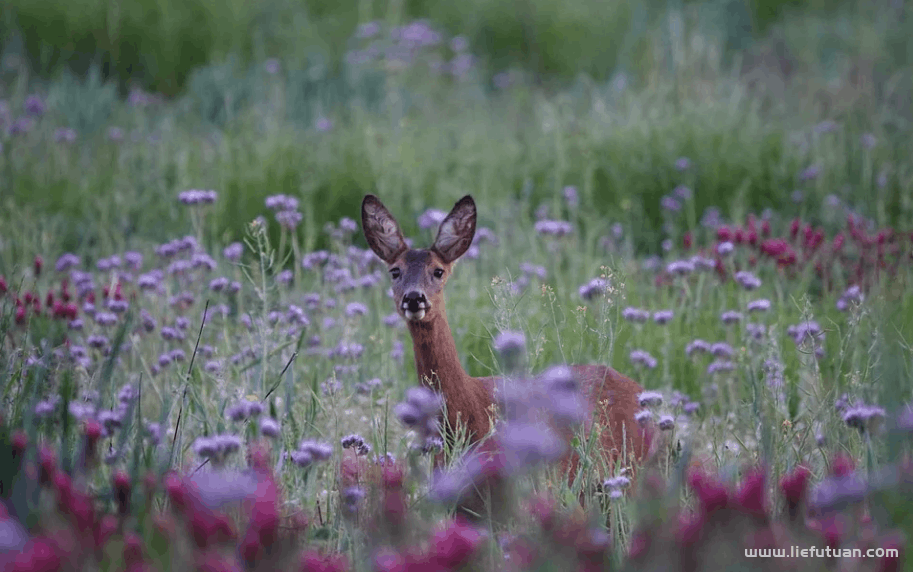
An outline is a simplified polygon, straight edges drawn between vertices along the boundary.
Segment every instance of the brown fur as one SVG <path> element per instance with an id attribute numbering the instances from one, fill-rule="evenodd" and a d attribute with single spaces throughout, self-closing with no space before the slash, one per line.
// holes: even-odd
<path id="1" fill-rule="evenodd" d="M 469 376 L 461 364 L 444 306 L 444 288 L 457 258 L 470 246 L 475 229 L 475 205 L 469 195 L 460 200 L 442 224 L 435 244 L 429 250 L 408 249 L 394 219 L 376 197 L 368 195 L 363 203 L 362 218 L 365 235 L 371 248 L 385 261 L 398 278 L 394 278 L 393 289 L 398 312 L 406 318 L 401 302 L 409 292 L 420 291 L 430 305 L 422 319 L 405 319 L 413 341 L 416 369 L 420 382 L 443 393 L 450 427 L 456 427 L 458 421 L 465 426 L 471 443 L 479 442 L 491 429 L 490 415 L 493 411 L 493 390 L 498 378 L 476 378 Z M 635 423 L 634 414 L 640 409 L 637 397 L 643 389 L 639 384 L 608 367 L 601 365 L 573 365 L 572 369 L 577 376 L 593 414 L 585 427 L 588 432 L 595 421 L 604 429 L 600 435 L 599 447 L 612 465 L 620 460 L 630 463 L 642 459 L 650 447 L 650 437 Z M 580 465 L 579 456 L 571 450 L 562 460 L 562 466 L 567 472 L 572 481 Z M 435 466 L 443 462 L 442 454 L 435 457 Z M 444 273 L 441 277 L 434 276 L 435 271 Z M 570 440 L 572 434 L 563 435 Z"/>

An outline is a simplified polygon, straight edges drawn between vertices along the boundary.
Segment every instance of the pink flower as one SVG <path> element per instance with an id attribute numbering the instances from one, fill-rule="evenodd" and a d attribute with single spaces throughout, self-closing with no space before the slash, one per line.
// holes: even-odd
<path id="1" fill-rule="evenodd" d="M 691 487 L 695 492 L 701 503 L 704 514 L 709 514 L 719 509 L 725 508 L 729 502 L 729 495 L 725 486 L 713 477 L 706 474 L 700 470 L 696 470 L 690 473 L 688 480 Z"/>
<path id="2" fill-rule="evenodd" d="M 310 550 L 302 554 L 299 564 L 299 572 L 343 572 L 349 569 L 348 561 L 345 556 L 341 554 L 334 554 L 322 555 L 318 552 L 314 550 Z"/>
<path id="3" fill-rule="evenodd" d="M 754 469 L 744 479 L 740 489 L 737 491 L 735 500 L 738 506 L 746 512 L 754 515 L 761 516 L 766 515 L 766 505 L 764 496 L 765 488 L 765 476 L 763 471 L 759 469 Z"/>
<path id="4" fill-rule="evenodd" d="M 783 476 L 780 481 L 780 488 L 786 500 L 791 516 L 796 516 L 798 508 L 805 497 L 810 473 L 806 467 L 800 465 L 795 468 L 792 473 Z"/>
<path id="5" fill-rule="evenodd" d="M 31 540 L 26 546 L 23 552 L 14 560 L 13 570 L 16 572 L 56 572 L 62 569 L 62 560 L 54 543 L 49 539 L 38 537 Z"/>
<path id="6" fill-rule="evenodd" d="M 462 566 L 468 562 L 483 539 L 482 534 L 460 518 L 456 518 L 447 528 L 435 532 L 432 537 L 430 551 L 433 559 L 439 564 L 451 569 Z"/>

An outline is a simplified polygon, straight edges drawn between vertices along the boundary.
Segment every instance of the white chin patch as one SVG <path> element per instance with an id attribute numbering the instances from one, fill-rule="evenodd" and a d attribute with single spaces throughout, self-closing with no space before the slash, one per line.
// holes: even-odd
<path id="1" fill-rule="evenodd" d="M 415 320 L 415 321 L 423 319 L 425 315 L 425 309 L 421 309 L 416 312 L 412 312 L 409 310 L 404 310 L 404 314 L 407 320 Z"/>

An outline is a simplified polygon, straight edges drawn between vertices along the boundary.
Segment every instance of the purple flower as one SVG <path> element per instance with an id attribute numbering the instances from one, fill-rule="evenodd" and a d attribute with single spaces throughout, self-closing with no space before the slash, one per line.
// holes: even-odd
<path id="1" fill-rule="evenodd" d="M 680 276 L 688 274 L 695 270 L 695 265 L 689 260 L 678 260 L 669 263 L 666 267 L 666 271 L 671 274 Z"/>
<path id="2" fill-rule="evenodd" d="M 108 339 L 104 336 L 100 335 L 92 335 L 88 337 L 86 342 L 88 346 L 93 348 L 100 349 L 106 347 L 109 343 Z"/>
<path id="3" fill-rule="evenodd" d="M 516 359 L 525 349 L 526 339 L 521 331 L 508 331 L 500 332 L 495 338 L 493 344 L 495 351 L 502 355 L 505 359 L 510 358 Z"/>
<path id="4" fill-rule="evenodd" d="M 364 304 L 357 302 L 353 302 L 346 305 L 345 313 L 348 317 L 361 316 L 368 314 L 368 308 Z"/>
<path id="5" fill-rule="evenodd" d="M 450 47 L 452 51 L 457 52 L 462 52 L 468 50 L 468 40 L 463 36 L 456 36 L 451 39 L 450 43 Z"/>
<path id="6" fill-rule="evenodd" d="M 268 58 L 264 63 L 264 68 L 267 73 L 273 75 L 279 73 L 280 69 L 280 64 L 277 58 Z"/>
<path id="7" fill-rule="evenodd" d="M 43 99 L 37 95 L 29 95 L 26 99 L 23 105 L 25 112 L 30 115 L 36 116 L 40 116 L 44 114 L 47 108 L 47 107 Z"/>
<path id="8" fill-rule="evenodd" d="M 788 327 L 787 332 L 794 340 L 798 347 L 806 340 L 816 341 L 824 336 L 824 333 L 820 326 L 817 322 L 809 320 Z"/>
<path id="9" fill-rule="evenodd" d="M 675 167 L 679 172 L 683 172 L 689 169 L 691 165 L 691 162 L 689 158 L 683 156 L 679 158 L 675 161 Z"/>
<path id="10" fill-rule="evenodd" d="M 691 401 L 683 405 L 683 410 L 686 415 L 691 416 L 700 408 L 700 403 Z"/>
<path id="11" fill-rule="evenodd" d="M 393 342 L 393 346 L 389 354 L 390 358 L 396 361 L 401 361 L 404 357 L 404 346 L 402 342 L 398 340 Z"/>
<path id="12" fill-rule="evenodd" d="M 320 442 L 313 440 L 304 440 L 299 443 L 298 450 L 309 454 L 314 461 L 328 461 L 332 456 L 333 450 L 332 446 L 327 443 Z"/>
<path id="13" fill-rule="evenodd" d="M 280 427 L 277 421 L 269 417 L 260 417 L 259 424 L 260 432 L 263 436 L 271 438 L 278 438 L 280 434 Z"/>
<path id="14" fill-rule="evenodd" d="M 598 277 L 591 280 L 585 284 L 579 287 L 578 293 L 585 301 L 590 301 L 603 294 L 608 290 L 609 286 L 607 280 Z"/>
<path id="15" fill-rule="evenodd" d="M 673 190 L 673 195 L 677 198 L 682 201 L 686 201 L 692 198 L 693 194 L 692 190 L 688 187 L 684 185 L 677 185 Z"/>
<path id="16" fill-rule="evenodd" d="M 766 332 L 766 328 L 764 324 L 756 323 L 747 323 L 745 326 L 745 330 L 749 337 L 758 340 L 762 340 Z"/>
<path id="17" fill-rule="evenodd" d="M 217 192 L 213 190 L 200 190 L 193 189 L 181 192 L 180 192 L 177 197 L 182 204 L 189 205 L 212 204 L 217 200 Z"/>
<path id="18" fill-rule="evenodd" d="M 577 188 L 574 186 L 565 186 L 563 190 L 563 195 L 565 200 L 569 206 L 574 207 L 578 206 L 579 202 L 579 198 Z"/>
<path id="19" fill-rule="evenodd" d="M 265 206 L 269 209 L 275 211 L 293 211 L 298 209 L 298 199 L 286 195 L 281 194 L 269 196 L 265 199 Z"/>
<path id="20" fill-rule="evenodd" d="M 734 243 L 727 241 L 718 244 L 716 249 L 717 253 L 721 256 L 726 256 L 730 254 L 734 251 Z"/>
<path id="21" fill-rule="evenodd" d="M 642 408 L 655 407 L 662 405 L 664 399 L 662 393 L 655 391 L 643 391 L 638 396 L 638 403 Z"/>
<path id="22" fill-rule="evenodd" d="M 573 226 L 569 222 L 556 220 L 546 220 L 538 220 L 534 226 L 536 232 L 542 235 L 560 237 L 566 236 L 572 234 L 573 230 Z"/>
<path id="23" fill-rule="evenodd" d="M 634 417 L 636 422 L 642 427 L 646 427 L 653 418 L 653 414 L 648 410 L 642 410 L 635 413 Z"/>
<path id="24" fill-rule="evenodd" d="M 658 425 L 661 430 L 666 431 L 670 430 L 674 428 L 674 418 L 670 415 L 661 415 L 658 421 Z"/>
<path id="25" fill-rule="evenodd" d="M 699 255 L 695 255 L 691 257 L 690 262 L 694 265 L 696 269 L 708 271 L 716 269 L 716 262 L 713 258 L 706 257 Z"/>
<path id="26" fill-rule="evenodd" d="M 520 269 L 523 274 L 529 276 L 536 276 L 540 280 L 545 280 L 547 276 L 547 271 L 545 267 L 525 262 L 520 264 Z"/>
<path id="27" fill-rule="evenodd" d="M 622 312 L 622 316 L 625 320 L 636 323 L 645 323 L 650 317 L 650 313 L 648 310 L 631 307 L 627 307 Z"/>
<path id="28" fill-rule="evenodd" d="M 734 311 L 726 311 L 721 314 L 720 318 L 722 322 L 726 325 L 730 325 L 742 321 L 743 316 L 740 312 Z"/>
<path id="29" fill-rule="evenodd" d="M 731 371 L 735 369 L 735 365 L 733 362 L 725 360 L 716 360 L 708 365 L 707 370 L 707 375 L 713 375 L 718 372 Z"/>
<path id="30" fill-rule="evenodd" d="M 629 359 L 636 365 L 641 365 L 650 369 L 654 369 L 658 363 L 654 357 L 644 350 L 632 350 L 629 355 Z"/>
<path id="31" fill-rule="evenodd" d="M 766 311 L 771 308 L 771 302 L 766 299 L 759 299 L 751 301 L 747 304 L 747 310 L 750 312 L 757 312 Z"/>
<path id="32" fill-rule="evenodd" d="M 696 352 L 701 353 L 707 353 L 711 352 L 712 348 L 711 344 L 701 339 L 695 339 L 686 345 L 685 352 L 689 356 Z"/>
<path id="33" fill-rule="evenodd" d="M 873 149 L 877 144 L 877 138 L 873 134 L 869 133 L 864 133 L 860 138 L 860 143 L 864 149 L 869 150 Z"/>
<path id="34" fill-rule="evenodd" d="M 870 431 L 885 418 L 885 410 L 880 407 L 861 404 L 846 409 L 843 414 L 842 419 L 847 426 L 856 428 L 861 432 Z"/>
<path id="35" fill-rule="evenodd" d="M 429 208 L 422 213 L 418 218 L 418 226 L 424 230 L 437 228 L 446 217 L 448 213 L 437 209 Z"/>
<path id="36" fill-rule="evenodd" d="M 671 310 L 661 310 L 653 313 L 653 319 L 655 323 L 660 325 L 664 325 L 668 323 L 672 320 L 674 316 L 674 312 Z"/>
<path id="37" fill-rule="evenodd" d="M 438 433 L 437 426 L 437 417 L 443 405 L 443 400 L 439 395 L 424 387 L 411 387 L 407 392 L 405 401 L 398 403 L 394 409 L 397 418 L 405 425 L 417 431 L 423 438 L 429 435 Z"/>
<path id="38" fill-rule="evenodd" d="M 852 473 L 848 475 L 827 477 L 816 487 L 810 496 L 809 504 L 819 511 L 836 511 L 843 510 L 851 504 L 862 501 L 867 493 L 868 485 L 857 475 Z"/>
<path id="39" fill-rule="evenodd" d="M 299 211 L 293 210 L 284 210 L 276 213 L 275 217 L 278 223 L 284 228 L 288 230 L 294 230 L 303 219 L 303 215 Z"/>
<path id="40" fill-rule="evenodd" d="M 333 126 L 333 122 L 329 119 L 325 117 L 321 117 L 316 120 L 315 125 L 315 129 L 320 132 L 327 132 L 331 130 Z"/>
<path id="41" fill-rule="evenodd" d="M 626 488 L 630 485 L 630 479 L 625 476 L 621 475 L 607 479 L 603 482 L 603 487 L 609 489 L 618 490 Z"/>
<path id="42" fill-rule="evenodd" d="M 556 461 L 564 452 L 566 445 L 554 432 L 542 423 L 524 422 L 505 423 L 497 432 L 497 439 L 504 454 L 505 465 L 504 469 L 507 474 L 517 474 L 526 468 L 546 462 Z"/>
<path id="43" fill-rule="evenodd" d="M 662 209 L 668 211 L 673 212 L 677 212 L 681 209 L 681 205 L 679 201 L 674 197 L 668 195 L 661 197 L 660 205 Z"/>
<path id="44" fill-rule="evenodd" d="M 373 21 L 358 25 L 356 32 L 356 37 L 360 39 L 367 39 L 371 38 L 375 36 L 379 33 L 380 29 L 380 23 Z"/>
<path id="45" fill-rule="evenodd" d="M 864 300 L 864 295 L 858 285 L 853 285 L 846 289 L 836 304 L 837 309 L 841 311 L 847 311 L 852 305 L 861 304 Z"/>
<path id="46" fill-rule="evenodd" d="M 817 165 L 811 165 L 801 172 L 799 176 L 799 180 L 804 182 L 814 180 L 819 176 L 820 172 L 820 167 Z"/>
<path id="47" fill-rule="evenodd" d="M 452 59 L 449 66 L 451 75 L 459 79 L 465 78 L 472 68 L 475 62 L 475 58 L 471 54 L 465 53 L 460 53 Z"/>
<path id="48" fill-rule="evenodd" d="M 54 138 L 56 142 L 61 143 L 72 143 L 76 141 L 77 135 L 76 131 L 70 128 L 60 128 L 55 131 Z"/>
<path id="49" fill-rule="evenodd" d="M 55 267 L 56 271 L 63 272 L 71 268 L 81 264 L 81 259 L 77 255 L 70 253 L 65 253 L 58 258 Z"/>
<path id="50" fill-rule="evenodd" d="M 109 326 L 113 325 L 117 323 L 117 318 L 116 314 L 111 313 L 107 312 L 96 312 L 94 318 L 96 322 L 100 325 L 105 326 Z"/>
<path id="51" fill-rule="evenodd" d="M 368 455 L 372 450 L 371 445 L 365 441 L 365 439 L 359 435 L 355 434 L 351 434 L 341 439 L 341 444 L 344 449 L 353 448 L 358 456 L 363 456 Z"/>
<path id="52" fill-rule="evenodd" d="M 239 242 L 235 242 L 227 246 L 223 251 L 223 256 L 228 260 L 233 262 L 237 262 L 241 257 L 243 253 L 243 245 Z"/>
<path id="53" fill-rule="evenodd" d="M 754 274 L 748 271 L 740 271 L 735 273 L 734 278 L 743 288 L 750 291 L 759 288 L 762 284 L 761 280 Z"/>
<path id="54" fill-rule="evenodd" d="M 711 345 L 710 349 L 710 353 L 717 357 L 721 357 L 730 358 L 735 355 L 735 350 L 728 344 L 724 342 L 716 342 Z"/>

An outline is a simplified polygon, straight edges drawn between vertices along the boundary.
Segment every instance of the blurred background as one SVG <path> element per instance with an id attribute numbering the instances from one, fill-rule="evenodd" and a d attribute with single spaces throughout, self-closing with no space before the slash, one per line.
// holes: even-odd
<path id="1" fill-rule="evenodd" d="M 656 251 L 671 234 L 661 200 L 682 183 L 696 191 L 689 227 L 696 231 L 708 208 L 729 218 L 770 209 L 826 219 L 822 206 L 877 193 L 866 215 L 882 225 L 910 221 L 909 129 L 913 113 L 912 39 L 909 3 L 899 0 L 645 0 L 338 0 L 4 0 L 0 9 L 0 121 L 3 125 L 5 206 L 11 223 L 30 235 L 22 219 L 53 226 L 57 249 L 72 249 L 88 241 L 116 242 L 134 235 L 161 241 L 174 229 L 159 221 L 187 216 L 170 203 L 180 189 L 215 188 L 229 200 L 220 202 L 207 230 L 221 238 L 239 237 L 242 225 L 263 210 L 263 197 L 276 192 L 323 199 L 304 213 L 306 223 L 354 215 L 351 208 L 365 192 L 383 192 L 418 212 L 440 194 L 509 195 L 526 201 L 531 212 L 569 185 L 579 187 L 581 204 L 601 212 L 602 232 L 618 221 L 633 226 L 636 251 Z M 78 150 L 62 153 L 39 143 L 76 144 Z M 305 243 L 314 247 L 322 238 L 305 224 Z M 682 177 L 678 159 L 701 166 Z M 32 236 L 43 248 L 51 238 Z"/>

